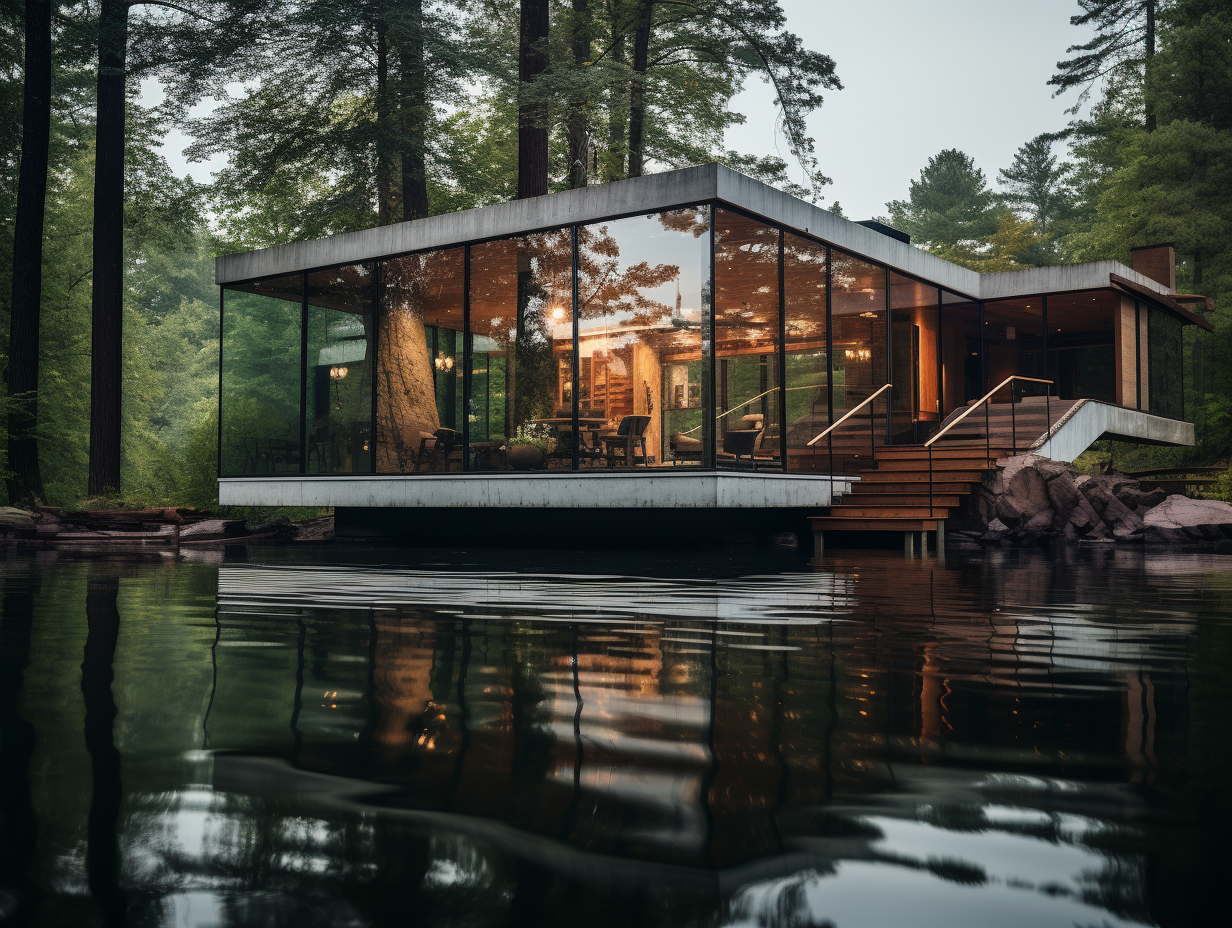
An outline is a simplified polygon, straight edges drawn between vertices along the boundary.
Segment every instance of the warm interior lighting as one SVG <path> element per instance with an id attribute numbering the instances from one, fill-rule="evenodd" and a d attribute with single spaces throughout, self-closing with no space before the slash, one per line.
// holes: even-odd
<path id="1" fill-rule="evenodd" d="M 844 353 L 847 361 L 871 361 L 871 349 L 846 349 Z"/>
<path id="2" fill-rule="evenodd" d="M 441 356 L 434 359 L 434 365 L 438 371 L 451 371 L 454 365 L 454 358 L 447 356 Z"/>
<path id="3" fill-rule="evenodd" d="M 868 318 L 877 318 L 878 314 L 871 311 L 867 311 L 860 314 L 861 317 Z"/>
<path id="4" fill-rule="evenodd" d="M 349 372 L 347 367 L 343 366 L 335 366 L 330 368 L 330 378 L 334 380 L 340 380 L 345 378 Z"/>
<path id="5" fill-rule="evenodd" d="M 553 319 L 559 321 L 563 319 L 565 314 L 563 307 L 556 306 L 551 311 L 551 315 Z"/>

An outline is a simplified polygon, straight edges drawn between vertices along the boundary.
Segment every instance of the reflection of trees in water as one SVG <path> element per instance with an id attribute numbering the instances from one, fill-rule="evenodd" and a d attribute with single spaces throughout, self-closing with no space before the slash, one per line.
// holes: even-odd
<path id="1" fill-rule="evenodd" d="M 811 867 L 824 893 L 835 862 L 877 862 L 889 887 L 901 871 L 940 882 L 941 892 L 1006 891 L 1097 906 L 1113 917 L 1185 924 L 1216 896 L 1209 878 L 1221 848 L 1185 807 L 1205 809 L 1219 824 L 1218 779 L 1228 686 L 1222 669 L 1232 636 L 1218 592 L 1206 602 L 1213 621 L 1197 623 L 1131 559 L 1091 567 L 1013 557 L 965 562 L 960 570 L 862 557 L 829 567 L 852 582 L 838 622 L 792 627 L 631 617 L 629 625 L 533 622 L 529 577 L 516 577 L 526 596 L 506 620 L 466 619 L 415 606 L 339 611 L 252 608 L 220 610 L 217 691 L 210 728 L 213 748 L 271 752 L 300 763 L 251 782 L 249 791 L 208 783 L 209 765 L 159 768 L 123 739 L 166 712 L 167 689 L 127 659 L 173 631 L 179 592 L 149 590 L 155 621 L 133 624 L 127 583 L 122 637 L 111 583 L 91 585 L 89 629 L 80 629 L 81 585 L 73 586 L 77 627 L 89 641 L 79 692 L 75 667 L 23 675 L 28 697 L 78 710 L 85 691 L 99 695 L 89 721 L 93 746 L 124 751 L 126 791 L 117 830 L 123 870 L 111 885 L 93 860 L 90 885 L 128 897 L 135 922 L 170 921 L 191 892 L 215 901 L 221 924 L 326 925 L 395 923 L 412 911 L 432 925 L 468 911 L 478 923 L 691 925 L 821 923 L 805 891 Z M 20 626 L 60 621 L 52 598 L 23 612 L 22 588 L 8 579 L 0 628 L 0 672 L 21 664 Z M 1126 676 L 1145 667 L 1154 683 L 1148 715 L 1157 718 L 1153 760 L 1130 752 Z M 63 819 L 85 824 L 87 815 L 34 785 L 44 835 L 70 834 Z M 60 740 L 84 757 L 78 715 L 68 732 L 33 718 L 54 767 L 73 766 Z M 199 714 L 208 703 L 210 623 L 197 631 Z M 339 790 L 380 785 L 385 792 L 319 802 L 318 770 Z M 164 746 L 171 754 L 200 746 L 201 726 L 191 717 Z M 0 726 L 12 720 L 14 676 L 0 676 Z M 93 812 L 89 829 L 64 846 L 107 848 Z M 774 588 L 768 579 L 740 580 L 751 609 Z M 695 582 L 676 591 L 692 608 L 712 593 Z M 86 864 L 70 850 L 61 873 L 85 875 Z M 904 827 L 917 829 L 919 853 L 894 837 Z M 715 816 L 709 848 L 702 809 L 708 804 Z M 723 894 L 705 858 L 723 865 Z M 1006 845 L 1024 849 L 1018 857 L 996 857 Z M 1033 876 L 1018 859 L 1042 862 Z M 339 708 L 320 705 L 327 689 Z"/>
<path id="2" fill-rule="evenodd" d="M 37 581 L 15 570 L 4 576 L 3 611 L 0 615 L 0 895 L 7 895 L 7 914 L 16 924 L 27 915 L 35 888 L 31 875 L 31 865 L 38 828 L 31 796 L 30 766 L 35 748 L 35 729 L 18 711 L 24 674 L 29 663 L 34 604 L 38 589 Z"/>
<path id="3" fill-rule="evenodd" d="M 89 572 L 87 580 L 86 613 L 88 631 L 81 668 L 81 690 L 85 704 L 85 738 L 92 765 L 92 795 L 88 819 L 86 861 L 89 889 L 102 908 L 106 927 L 122 925 L 126 919 L 127 903 L 119 885 L 119 853 L 117 829 L 122 793 L 120 774 L 120 754 L 115 745 L 114 728 L 117 709 L 112 692 L 113 666 L 120 624 L 117 602 L 119 582 L 117 570 L 104 562 Z"/>

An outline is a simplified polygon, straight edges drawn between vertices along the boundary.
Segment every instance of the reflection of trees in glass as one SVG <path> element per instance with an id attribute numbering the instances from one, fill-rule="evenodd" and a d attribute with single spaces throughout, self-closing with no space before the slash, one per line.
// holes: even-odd
<path id="1" fill-rule="evenodd" d="M 421 439 L 441 426 L 436 394 L 436 373 L 427 335 L 427 325 L 461 332 L 463 325 L 463 300 L 464 250 L 460 248 L 402 257 L 381 263 L 379 307 L 381 332 L 377 365 L 377 472 L 385 473 L 412 470 Z M 453 355 L 453 377 L 462 377 L 462 357 Z"/>
<path id="2" fill-rule="evenodd" d="M 222 410 L 223 474 L 238 474 L 273 468 L 267 460 L 257 461 L 257 454 L 269 452 L 269 440 L 298 441 L 300 360 L 300 302 L 227 290 L 224 295 Z"/>

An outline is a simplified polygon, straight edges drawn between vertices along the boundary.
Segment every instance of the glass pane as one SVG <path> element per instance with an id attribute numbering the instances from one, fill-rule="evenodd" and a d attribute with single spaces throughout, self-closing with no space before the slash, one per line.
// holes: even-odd
<path id="1" fill-rule="evenodd" d="M 939 293 L 938 288 L 891 272 L 893 398 L 896 438 L 922 442 L 938 422 L 940 409 L 938 337 L 939 321 Z"/>
<path id="2" fill-rule="evenodd" d="M 982 352 L 982 327 L 979 303 L 962 300 L 943 290 L 942 337 L 942 415 L 947 417 L 953 412 L 981 398 L 986 393 Z"/>
<path id="3" fill-rule="evenodd" d="M 570 230 L 556 231 L 480 244 L 471 248 L 470 331 L 473 341 L 469 448 L 474 470 L 534 470 L 554 465 L 572 467 L 572 450 L 562 432 L 570 432 L 572 417 L 572 248 Z"/>
<path id="4" fill-rule="evenodd" d="M 579 415 L 585 420 L 579 441 L 585 467 L 604 462 L 613 466 L 703 463 L 709 432 L 704 416 L 708 369 L 703 346 L 708 346 L 709 308 L 709 215 L 703 206 L 585 226 L 579 230 Z"/>
<path id="5" fill-rule="evenodd" d="M 868 397 L 886 382 L 885 331 L 886 318 L 885 269 L 834 250 L 833 255 L 832 308 L 833 344 L 832 372 L 834 411 L 836 418 Z"/>
<path id="6" fill-rule="evenodd" d="M 1156 415 L 1179 419 L 1183 417 L 1182 389 L 1182 342 L 1183 324 L 1180 320 L 1155 308 L 1150 308 L 1148 319 L 1149 395 L 1149 412 Z"/>
<path id="7" fill-rule="evenodd" d="M 374 265 L 355 265 L 307 274 L 308 332 L 306 419 L 307 427 L 306 472 L 310 474 L 355 474 L 371 472 L 372 356 L 374 285 Z"/>
<path id="8" fill-rule="evenodd" d="M 716 364 L 718 465 L 726 467 L 781 467 L 779 407 L 778 359 L 780 311 L 778 257 L 779 229 L 720 208 L 715 217 L 715 288 Z"/>
<path id="9" fill-rule="evenodd" d="M 464 278 L 464 248 L 456 248 L 387 260 L 381 265 L 380 336 L 378 340 L 377 423 L 376 465 L 378 473 L 408 473 L 461 468 Z"/>
<path id="10" fill-rule="evenodd" d="M 989 389 L 1013 375 L 1047 379 L 1043 347 L 1043 301 L 1039 297 L 985 303 L 985 346 L 988 362 Z M 1059 302 L 1053 309 L 1060 310 Z"/>
<path id="11" fill-rule="evenodd" d="M 1049 379 L 1054 380 L 1056 393 L 1063 399 L 1087 398 L 1116 403 L 1116 383 L 1115 328 L 1119 321 L 1120 301 L 1109 292 L 1087 293 L 1049 296 L 1048 317 L 1048 347 Z"/>
<path id="12" fill-rule="evenodd" d="M 298 474 L 300 469 L 299 425 L 300 419 L 300 366 L 302 275 L 228 288 L 223 290 L 221 476 L 253 474 Z"/>
<path id="13" fill-rule="evenodd" d="M 788 234 L 784 238 L 784 293 L 786 348 L 785 360 L 787 425 L 786 436 L 788 470 L 796 472 L 822 472 L 826 470 L 825 457 L 819 457 L 820 448 L 807 446 L 809 441 L 829 425 L 829 370 L 826 339 L 826 249 L 824 245 Z"/>

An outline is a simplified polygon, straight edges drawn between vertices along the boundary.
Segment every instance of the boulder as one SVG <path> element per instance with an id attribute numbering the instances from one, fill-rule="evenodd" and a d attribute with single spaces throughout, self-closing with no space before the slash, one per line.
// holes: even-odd
<path id="1" fill-rule="evenodd" d="M 1046 483 L 1036 468 L 1027 466 L 1020 468 L 1007 482 L 1008 495 L 1023 502 L 1023 511 L 1031 516 L 1045 509 L 1051 508 Z"/>
<path id="2" fill-rule="evenodd" d="M 1135 535 L 1140 535 L 1144 529 L 1143 521 L 1130 509 L 1116 498 L 1111 489 L 1107 487 L 1103 481 L 1089 481 L 1083 488 L 1084 495 L 1093 508 L 1100 514 L 1105 524 L 1111 527 L 1114 537 L 1127 539 Z"/>
<path id="3" fill-rule="evenodd" d="M 999 519 L 995 518 L 988 523 L 986 532 L 981 536 L 980 540 L 986 544 L 999 544 L 1003 536 L 1008 533 L 1009 527 Z"/>
<path id="4" fill-rule="evenodd" d="M 1152 540 L 1177 539 L 1177 532 L 1183 533 L 1187 538 L 1197 540 L 1212 539 L 1227 535 L 1232 536 L 1232 505 L 1217 500 L 1197 500 L 1178 495 L 1172 495 L 1146 513 L 1143 520 Z"/>

